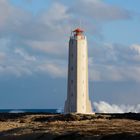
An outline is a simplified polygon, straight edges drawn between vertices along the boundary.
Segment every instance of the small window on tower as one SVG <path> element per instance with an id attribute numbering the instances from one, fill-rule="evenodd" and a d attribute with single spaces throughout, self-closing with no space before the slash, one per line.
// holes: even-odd
<path id="1" fill-rule="evenodd" d="M 71 71 L 73 71 L 73 67 L 71 67 Z"/>
<path id="2" fill-rule="evenodd" d="M 71 84 L 73 84 L 73 80 L 71 80 Z"/>
<path id="3" fill-rule="evenodd" d="M 73 45 L 73 41 L 71 41 L 72 46 Z"/>

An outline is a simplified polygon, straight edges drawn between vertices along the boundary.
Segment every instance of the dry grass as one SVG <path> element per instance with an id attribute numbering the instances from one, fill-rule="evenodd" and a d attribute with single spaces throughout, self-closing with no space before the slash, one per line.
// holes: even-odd
<path id="1" fill-rule="evenodd" d="M 26 115 L 25 113 L 25 115 L 21 117 L 21 116 L 15 118 L 15 120 L 13 116 L 12 119 L 8 118 L 4 119 L 0 122 L 0 136 L 3 135 L 19 135 L 35 133 L 47 133 L 55 135 L 63 135 L 67 134 L 74 133 L 81 135 L 92 136 L 103 136 L 123 133 L 125 134 L 126 133 L 134 135 L 136 134 L 140 134 L 140 122 L 137 116 L 137 119 L 132 118 L 128 119 L 125 117 L 112 117 L 112 115 L 91 115 L 86 116 L 82 115 L 78 115 L 72 114 L 72 116 L 56 115 L 44 115 L 46 114 L 38 115 Z M 68 117 L 70 118 L 65 118 Z"/>

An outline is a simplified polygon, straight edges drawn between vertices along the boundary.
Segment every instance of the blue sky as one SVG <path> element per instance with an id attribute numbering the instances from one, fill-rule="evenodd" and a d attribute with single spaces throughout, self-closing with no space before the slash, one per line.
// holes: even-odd
<path id="1" fill-rule="evenodd" d="M 140 8 L 139 10 L 140 0 L 73 0 L 71 1 L 65 0 L 2 0 L 0 2 L 0 108 L 61 108 L 63 107 L 67 92 L 67 76 L 68 42 L 71 30 L 79 26 L 81 21 L 81 27 L 84 29 L 88 39 L 89 59 L 89 85 L 90 97 L 93 102 L 105 101 L 111 104 L 124 104 L 135 105 L 139 104 L 140 92 L 140 76 L 140 27 Z"/>

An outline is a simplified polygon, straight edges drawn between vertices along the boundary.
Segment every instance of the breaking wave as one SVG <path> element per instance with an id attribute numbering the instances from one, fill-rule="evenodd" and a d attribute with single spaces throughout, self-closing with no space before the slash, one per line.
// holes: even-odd
<path id="1" fill-rule="evenodd" d="M 95 111 L 95 112 L 100 113 L 126 113 L 131 112 L 136 113 L 140 113 L 140 104 L 134 105 L 123 105 L 125 104 L 118 105 L 114 104 L 110 104 L 104 101 L 100 101 L 98 102 L 94 102 L 93 104 Z"/>
<path id="2" fill-rule="evenodd" d="M 9 113 L 25 113 L 25 111 L 21 110 L 13 110 L 9 111 Z"/>

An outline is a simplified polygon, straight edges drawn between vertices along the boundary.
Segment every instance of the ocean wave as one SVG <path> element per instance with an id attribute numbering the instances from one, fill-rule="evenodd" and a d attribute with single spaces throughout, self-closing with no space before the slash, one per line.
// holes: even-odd
<path id="1" fill-rule="evenodd" d="M 63 109 L 58 109 L 57 108 L 56 113 L 62 113 L 63 111 Z"/>
<path id="2" fill-rule="evenodd" d="M 21 110 L 13 110 L 9 111 L 9 113 L 25 113 L 25 111 Z"/>
<path id="3" fill-rule="evenodd" d="M 120 105 L 112 104 L 109 103 L 104 101 L 100 101 L 98 102 L 94 102 L 93 105 L 96 111 L 96 112 L 101 113 L 126 113 L 131 112 L 136 113 L 140 113 L 140 104 L 133 105 L 129 105 L 121 104 Z"/>

